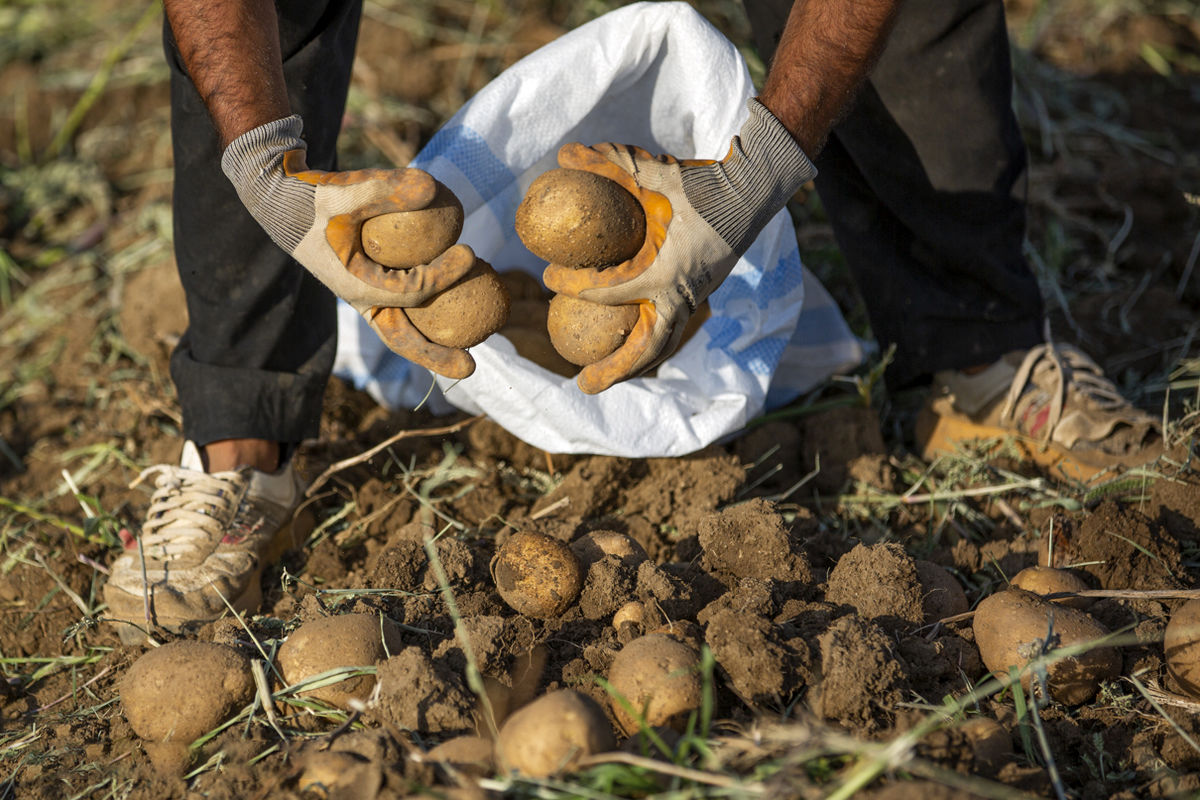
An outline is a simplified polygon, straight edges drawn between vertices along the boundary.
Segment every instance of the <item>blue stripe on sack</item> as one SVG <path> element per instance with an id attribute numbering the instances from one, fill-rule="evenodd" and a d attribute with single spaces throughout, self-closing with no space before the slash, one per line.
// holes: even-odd
<path id="1" fill-rule="evenodd" d="M 801 311 L 792 340 L 806 347 L 821 346 L 844 342 L 847 337 L 847 327 L 841 312 L 836 304 L 819 307 L 806 307 Z"/>
<path id="2" fill-rule="evenodd" d="M 770 376 L 774 371 L 787 343 L 782 337 L 765 337 L 753 342 L 738 351 L 731 347 L 743 334 L 743 326 L 737 319 L 714 316 L 705 322 L 704 328 L 709 338 L 708 349 L 722 349 L 742 370 L 755 375 Z"/>
<path id="3" fill-rule="evenodd" d="M 722 349 L 743 369 L 752 374 L 771 376 L 787 344 L 787 340 L 779 337 L 765 337 L 740 350 L 732 350 L 732 345 L 743 333 L 742 324 L 735 318 L 722 315 L 724 310 L 737 300 L 750 300 L 757 308 L 766 309 L 770 302 L 798 291 L 803 286 L 803 274 L 798 251 L 794 250 L 782 255 L 773 268 L 747 274 L 733 274 L 709 297 L 714 315 L 703 325 L 710 338 L 708 349 Z"/>
<path id="4" fill-rule="evenodd" d="M 492 152 L 484 138 L 478 132 L 461 125 L 440 129 L 412 162 L 414 167 L 428 170 L 436 159 L 443 158 L 455 165 L 470 181 L 486 203 L 507 189 L 515 190 L 515 177 L 512 171 Z"/>

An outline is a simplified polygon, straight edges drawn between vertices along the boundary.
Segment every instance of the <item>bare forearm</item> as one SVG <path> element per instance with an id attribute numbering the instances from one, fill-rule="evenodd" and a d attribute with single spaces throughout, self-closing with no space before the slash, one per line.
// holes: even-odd
<path id="1" fill-rule="evenodd" d="M 273 0 L 165 0 L 165 10 L 184 64 L 206 105 L 225 146 L 246 131 L 290 114 L 283 74 L 277 24 Z"/>
<path id="2" fill-rule="evenodd" d="M 795 0 L 759 99 L 790 131 L 807 155 L 814 158 L 822 147 L 831 128 L 845 110 L 883 48 L 900 0 Z"/>

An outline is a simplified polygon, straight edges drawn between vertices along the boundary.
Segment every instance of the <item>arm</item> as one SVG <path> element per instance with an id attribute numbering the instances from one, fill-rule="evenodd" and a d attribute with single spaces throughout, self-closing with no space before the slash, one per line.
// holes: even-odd
<path id="1" fill-rule="evenodd" d="M 212 117 L 224 148 L 239 136 L 256 127 L 288 116 L 290 112 L 283 72 L 274 0 L 164 0 L 165 11 L 185 66 Z"/>
<path id="2" fill-rule="evenodd" d="M 808 157 L 816 157 L 830 130 L 845 110 L 882 51 L 900 0 L 795 0 L 759 99 L 790 132 Z"/>
<path id="3" fill-rule="evenodd" d="M 378 215 L 424 209 L 434 198 L 438 187 L 431 175 L 416 169 L 327 172 L 307 168 L 301 118 L 290 111 L 273 0 L 165 0 L 165 8 L 184 66 L 208 109 L 223 148 L 221 167 L 234 186 L 240 199 L 271 239 L 339 297 L 356 309 L 390 348 L 410 360 L 451 378 L 464 378 L 474 370 L 474 361 L 465 350 L 442 347 L 425 338 L 399 309 L 417 306 L 453 285 L 473 267 L 476 257 L 467 245 L 455 244 L 428 264 L 401 270 L 389 270 L 365 255 L 361 234 L 363 222 Z"/>

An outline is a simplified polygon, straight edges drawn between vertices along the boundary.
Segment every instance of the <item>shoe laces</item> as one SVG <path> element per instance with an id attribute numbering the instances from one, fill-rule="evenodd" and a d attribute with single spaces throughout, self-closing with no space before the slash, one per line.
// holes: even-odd
<path id="1" fill-rule="evenodd" d="M 1018 403 L 1038 368 L 1044 365 L 1054 375 L 1051 380 L 1035 384 L 1036 388 L 1049 394 L 1049 410 L 1045 431 L 1040 439 L 1040 444 L 1045 445 L 1049 443 L 1061 420 L 1068 400 L 1072 392 L 1090 399 L 1098 409 L 1108 411 L 1118 410 L 1127 404 L 1115 385 L 1092 359 L 1073 347 L 1060 347 L 1051 340 L 1030 349 L 1026 354 L 1008 390 L 1000 417 L 1002 423 L 1013 423 Z"/>
<path id="2" fill-rule="evenodd" d="M 240 472 L 226 472 L 215 475 L 171 465 L 155 465 L 143 470 L 132 484 L 132 489 L 153 476 L 155 487 L 140 535 L 143 548 L 162 560 L 171 560 L 204 547 L 215 539 L 223 538 L 227 527 L 241 505 L 249 486 L 249 480 Z"/>

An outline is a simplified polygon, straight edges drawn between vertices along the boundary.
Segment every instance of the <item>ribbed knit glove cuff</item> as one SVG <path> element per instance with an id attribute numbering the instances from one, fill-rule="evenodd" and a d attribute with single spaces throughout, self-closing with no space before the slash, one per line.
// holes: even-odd
<path id="1" fill-rule="evenodd" d="M 685 196 L 698 213 L 738 255 L 743 254 L 766 224 L 787 202 L 804 183 L 816 176 L 817 170 L 784 125 L 755 98 L 748 100 L 749 117 L 731 143 L 731 151 L 724 160 L 704 167 L 690 167 L 682 170 L 681 181 Z"/>
<path id="2" fill-rule="evenodd" d="M 301 137 L 303 120 L 297 114 L 260 126 L 245 133 L 229 144 L 222 156 L 222 170 L 233 184 L 244 205 L 278 245 L 290 254 L 294 253 L 315 222 L 315 187 L 308 183 L 284 179 L 283 158 L 286 152 L 307 148 Z"/>

